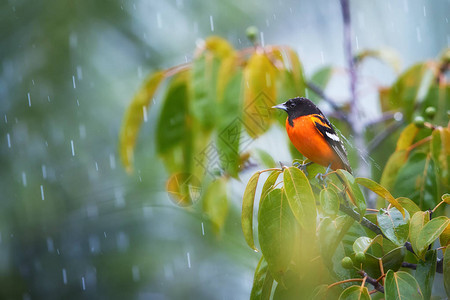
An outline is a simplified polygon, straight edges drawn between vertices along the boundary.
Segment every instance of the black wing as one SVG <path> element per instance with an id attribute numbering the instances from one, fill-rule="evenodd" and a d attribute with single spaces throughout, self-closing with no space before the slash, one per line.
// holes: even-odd
<path id="1" fill-rule="evenodd" d="M 325 116 L 318 114 L 313 115 L 316 119 L 314 123 L 316 127 L 342 161 L 345 167 L 345 169 L 351 173 L 352 171 L 347 157 L 347 153 L 345 148 L 339 137 L 336 133 L 332 125 Z"/>

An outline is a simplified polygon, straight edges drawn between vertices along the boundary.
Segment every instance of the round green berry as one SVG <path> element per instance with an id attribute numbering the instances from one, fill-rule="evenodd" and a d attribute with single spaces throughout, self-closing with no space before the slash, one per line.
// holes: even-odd
<path id="1" fill-rule="evenodd" d="M 424 126 L 425 121 L 423 117 L 421 116 L 416 116 L 414 119 L 414 124 L 419 128 L 423 128 Z"/>
<path id="2" fill-rule="evenodd" d="M 363 252 L 359 252 L 357 253 L 356 253 L 355 257 L 355 261 L 360 264 L 365 262 L 366 258 L 365 253 Z"/>
<path id="3" fill-rule="evenodd" d="M 247 38 L 253 43 L 257 40 L 259 32 L 258 28 L 255 26 L 251 26 L 247 28 L 246 31 Z"/>
<path id="4" fill-rule="evenodd" d="M 353 268 L 353 262 L 350 257 L 344 257 L 341 262 L 342 267 L 346 269 L 350 269 Z"/>
<path id="5" fill-rule="evenodd" d="M 431 106 L 429 107 L 427 107 L 425 111 L 425 114 L 428 118 L 433 119 L 436 113 L 436 108 Z"/>

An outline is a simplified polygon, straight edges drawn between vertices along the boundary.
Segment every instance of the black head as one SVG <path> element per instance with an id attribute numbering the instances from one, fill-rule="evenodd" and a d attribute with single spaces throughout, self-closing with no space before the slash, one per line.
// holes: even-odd
<path id="1" fill-rule="evenodd" d="M 322 113 L 313 102 L 306 98 L 300 97 L 290 99 L 284 103 L 278 105 L 273 107 L 276 108 L 281 109 L 287 112 L 290 125 L 293 126 L 293 120 L 301 116 L 313 114 L 318 114 L 322 115 Z"/>

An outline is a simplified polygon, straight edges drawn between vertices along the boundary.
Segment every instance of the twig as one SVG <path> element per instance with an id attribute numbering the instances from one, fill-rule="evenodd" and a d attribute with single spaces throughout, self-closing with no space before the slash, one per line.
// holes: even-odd
<path id="1" fill-rule="evenodd" d="M 365 272 L 363 270 L 359 270 L 358 273 L 364 278 L 366 278 L 366 282 L 370 283 L 377 291 L 384 293 L 384 287 L 375 279 L 371 277 Z"/>
<path id="2" fill-rule="evenodd" d="M 362 220 L 360 214 L 354 211 L 353 209 L 346 205 L 342 204 L 340 207 L 340 210 L 348 215 L 354 219 L 362 225 L 378 235 L 379 234 L 386 238 L 386 237 L 379 227 L 363 216 Z"/>
<path id="3" fill-rule="evenodd" d="M 402 262 L 402 265 L 401 266 L 405 268 L 408 268 L 416 270 L 417 266 L 416 264 L 406 262 Z"/>

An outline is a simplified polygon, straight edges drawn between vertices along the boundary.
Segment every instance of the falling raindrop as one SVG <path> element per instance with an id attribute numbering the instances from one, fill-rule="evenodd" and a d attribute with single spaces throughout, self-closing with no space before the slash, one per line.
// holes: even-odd
<path id="1" fill-rule="evenodd" d="M 201 223 L 202 235 L 204 236 L 205 235 L 204 224 L 202 221 Z"/>
<path id="2" fill-rule="evenodd" d="M 260 35 L 260 39 L 262 48 L 263 47 L 265 46 L 264 38 L 264 34 L 261 30 Z"/>
<path id="3" fill-rule="evenodd" d="M 78 80 L 82 80 L 83 78 L 82 68 L 81 66 L 77 66 L 76 68 L 77 74 L 77 78 Z"/>
<path id="4" fill-rule="evenodd" d="M 53 253 L 55 251 L 54 247 L 54 243 L 52 238 L 51 237 L 47 237 L 46 241 L 47 245 L 48 252 Z"/>
<path id="5" fill-rule="evenodd" d="M 72 76 L 73 88 L 76 89 L 76 87 L 75 76 Z"/>
<path id="6" fill-rule="evenodd" d="M 84 276 L 81 277 L 82 285 L 82 289 L 85 290 L 86 290 L 85 280 Z"/>
<path id="7" fill-rule="evenodd" d="M 213 17 L 211 14 L 209 18 L 210 18 L 210 23 L 211 31 L 214 32 L 214 24 Z"/>
<path id="8" fill-rule="evenodd" d="M 187 256 L 188 268 L 191 268 L 190 254 L 191 253 L 187 252 Z"/>
<path id="9" fill-rule="evenodd" d="M 147 122 L 148 121 L 147 116 L 147 108 L 146 106 L 142 106 L 143 110 L 143 118 L 144 122 Z"/>
<path id="10" fill-rule="evenodd" d="M 79 108 L 80 104 L 78 99 L 76 99 L 77 106 L 78 106 Z"/>
<path id="11" fill-rule="evenodd" d="M 48 98 L 48 102 L 51 102 L 50 97 L 49 95 Z"/>
<path id="12" fill-rule="evenodd" d="M 98 163 L 95 161 L 95 168 L 97 172 L 99 169 Z"/>
<path id="13" fill-rule="evenodd" d="M 31 98 L 30 93 L 27 93 L 28 100 L 28 104 L 30 108 L 31 106 Z"/>
<path id="14" fill-rule="evenodd" d="M 129 241 L 128 236 L 122 231 L 117 234 L 116 239 L 117 246 L 119 250 L 119 251 L 124 252 L 128 249 L 129 245 Z"/>
<path id="15" fill-rule="evenodd" d="M 79 134 L 81 139 L 84 139 L 86 136 L 86 129 L 84 124 L 80 124 L 79 127 Z"/>
<path id="16" fill-rule="evenodd" d="M 4 116 L 5 124 L 9 123 L 8 122 L 6 113 Z"/>
<path id="17" fill-rule="evenodd" d="M 70 143 L 71 143 L 71 148 L 72 156 L 75 156 L 74 143 L 72 139 Z"/>
<path id="18" fill-rule="evenodd" d="M 47 172 L 46 167 L 47 166 L 43 165 L 41 167 L 43 179 L 46 179 L 47 177 Z"/>
<path id="19" fill-rule="evenodd" d="M 44 190 L 43 185 L 40 185 L 41 197 L 42 200 L 44 200 Z"/>
<path id="20" fill-rule="evenodd" d="M 7 135 L 7 140 L 8 148 L 11 148 L 11 144 L 10 135 L 8 132 L 7 134 L 6 137 Z"/>
<path id="21" fill-rule="evenodd" d="M 355 34 L 355 39 L 356 49 L 359 50 L 359 43 L 358 38 Z"/>
<path id="22" fill-rule="evenodd" d="M 24 172 L 22 172 L 22 182 L 24 187 L 28 186 L 27 185 L 27 180 L 26 173 Z"/>
<path id="23" fill-rule="evenodd" d="M 67 273 L 65 268 L 62 269 L 63 284 L 66 285 L 67 285 Z"/>

